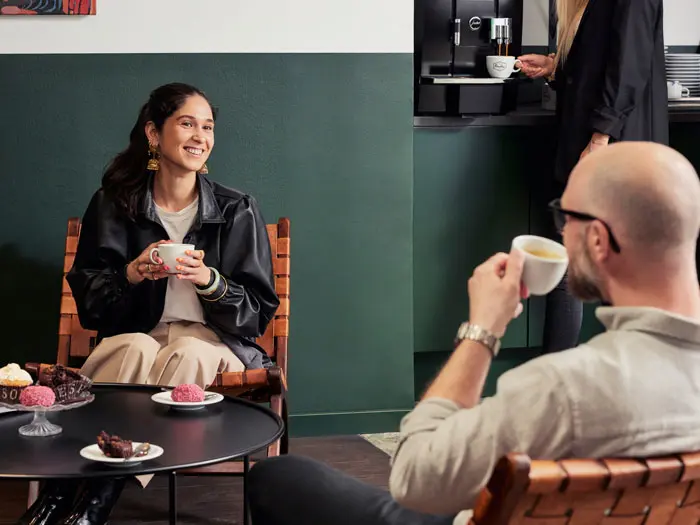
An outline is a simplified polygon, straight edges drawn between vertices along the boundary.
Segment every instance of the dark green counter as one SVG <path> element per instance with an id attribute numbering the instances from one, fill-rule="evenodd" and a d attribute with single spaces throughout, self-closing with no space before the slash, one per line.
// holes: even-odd
<path id="1" fill-rule="evenodd" d="M 483 115 L 456 117 L 445 117 L 423 116 L 414 117 L 414 128 L 447 128 L 480 127 L 543 126 L 554 125 L 555 115 L 553 111 L 545 110 L 538 105 L 525 105 L 512 112 L 502 115 Z M 672 124 L 681 123 L 700 123 L 700 106 L 684 106 L 673 103 L 669 108 L 669 119 Z"/>

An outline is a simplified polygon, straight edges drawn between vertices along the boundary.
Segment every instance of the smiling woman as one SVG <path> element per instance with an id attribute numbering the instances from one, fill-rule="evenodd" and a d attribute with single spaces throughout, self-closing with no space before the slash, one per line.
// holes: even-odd
<path id="1" fill-rule="evenodd" d="M 274 286 L 271 253 L 265 222 L 253 197 L 216 183 L 205 177 L 205 164 L 213 149 L 216 112 L 202 91 L 188 84 L 174 83 L 156 88 L 142 108 L 130 134 L 129 145 L 112 160 L 84 215 L 74 264 L 67 276 L 83 328 L 98 331 L 98 344 L 80 371 L 97 382 L 135 383 L 174 386 L 190 383 L 205 389 L 214 379 L 217 372 L 269 367 L 271 360 L 253 340 L 264 333 L 279 304 Z M 21 523 L 32 522 L 50 512 L 52 523 L 65 516 L 90 516 L 88 524 L 104 524 L 124 485 L 123 479 L 108 482 L 90 481 L 85 497 L 75 497 L 75 487 L 59 483 L 47 483 L 36 505 L 28 510 Z M 54 504 L 55 497 L 78 501 L 76 509 Z"/>
<path id="2" fill-rule="evenodd" d="M 95 0 L 2 0 L 0 11 L 0 15 L 88 15 L 95 14 Z"/>
<path id="3" fill-rule="evenodd" d="M 94 195 L 85 214 L 74 266 L 67 275 L 83 328 L 97 330 L 99 343 L 84 365 L 81 372 L 97 381 L 175 385 L 192 382 L 206 388 L 218 372 L 268 367 L 270 360 L 253 339 L 263 334 L 279 303 L 274 287 L 270 249 L 264 220 L 253 197 L 210 181 L 205 175 L 206 163 L 213 149 L 216 112 L 202 91 L 186 84 L 174 83 L 158 87 L 143 106 L 131 132 L 129 146 L 115 157 L 103 176 L 102 188 Z M 165 250 L 158 245 L 180 243 Z M 169 263 L 159 259 L 158 250 Z"/>

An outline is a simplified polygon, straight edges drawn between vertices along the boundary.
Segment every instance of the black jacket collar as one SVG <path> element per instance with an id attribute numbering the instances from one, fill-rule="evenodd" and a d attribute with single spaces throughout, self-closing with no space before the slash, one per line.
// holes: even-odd
<path id="1" fill-rule="evenodd" d="M 199 196 L 199 202 L 197 223 L 199 225 L 207 223 L 222 223 L 226 222 L 224 217 L 219 207 L 211 183 L 204 175 L 197 173 L 197 181 Z M 154 176 L 151 175 L 138 212 L 153 222 L 160 223 L 153 197 L 153 190 Z"/>

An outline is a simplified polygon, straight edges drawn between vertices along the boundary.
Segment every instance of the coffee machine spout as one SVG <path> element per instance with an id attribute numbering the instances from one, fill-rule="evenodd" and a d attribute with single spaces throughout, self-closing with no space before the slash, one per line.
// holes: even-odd
<path id="1" fill-rule="evenodd" d="M 491 21 L 490 36 L 491 40 L 496 42 L 499 46 L 503 44 L 511 44 L 513 40 L 512 27 L 512 18 L 492 18 Z"/>

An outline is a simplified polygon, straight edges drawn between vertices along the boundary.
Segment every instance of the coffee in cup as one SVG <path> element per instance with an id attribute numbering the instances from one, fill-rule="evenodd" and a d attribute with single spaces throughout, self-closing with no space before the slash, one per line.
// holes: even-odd
<path id="1" fill-rule="evenodd" d="M 530 235 L 517 236 L 513 241 L 512 246 L 524 253 L 525 257 L 522 280 L 531 295 L 546 295 L 550 292 L 560 283 L 566 272 L 568 265 L 568 257 L 565 246 L 547 238 Z"/>
<path id="2" fill-rule="evenodd" d="M 188 251 L 193 251 L 196 247 L 192 244 L 182 244 L 169 243 L 165 244 L 160 244 L 149 252 L 149 258 L 153 264 L 159 264 L 155 259 L 156 255 L 163 261 L 163 265 L 169 267 L 168 273 L 174 274 L 179 273 L 175 268 L 178 264 L 177 259 L 180 258 L 188 257 L 185 252 Z"/>
<path id="3" fill-rule="evenodd" d="M 520 68 L 516 66 L 521 64 L 514 56 L 504 56 L 492 55 L 486 57 L 486 63 L 488 72 L 493 78 L 506 79 L 510 77 L 514 73 L 520 72 Z"/>

